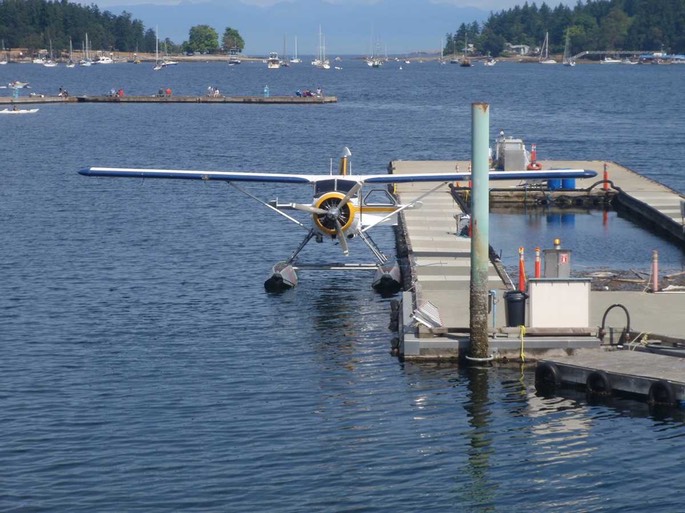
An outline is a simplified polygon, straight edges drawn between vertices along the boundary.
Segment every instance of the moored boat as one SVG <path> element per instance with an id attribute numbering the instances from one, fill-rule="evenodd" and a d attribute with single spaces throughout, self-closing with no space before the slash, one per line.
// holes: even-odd
<path id="1" fill-rule="evenodd" d="M 279 69 L 281 66 L 281 61 L 276 52 L 271 52 L 266 62 L 267 64 L 267 68 L 270 69 Z"/>
<path id="2" fill-rule="evenodd" d="M 0 110 L 0 114 L 30 114 L 38 112 L 39 108 L 29 109 L 18 109 L 15 107 L 11 109 L 5 108 L 7 109 Z"/>

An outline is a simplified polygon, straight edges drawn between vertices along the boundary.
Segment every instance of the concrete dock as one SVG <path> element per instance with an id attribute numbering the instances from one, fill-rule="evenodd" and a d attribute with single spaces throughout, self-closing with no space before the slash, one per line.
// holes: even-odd
<path id="1" fill-rule="evenodd" d="M 144 103 L 174 104 L 179 103 L 220 104 L 290 104 L 296 105 L 305 104 L 325 104 L 338 102 L 336 96 L 313 96 L 309 97 L 287 96 L 220 96 L 216 97 L 204 96 L 182 96 L 178 95 L 162 96 L 153 95 L 147 96 L 72 96 L 64 97 L 54 96 L 36 95 L 16 98 L 8 97 L 0 97 L 0 105 L 11 105 L 63 103 L 67 104 L 84 103 L 117 103 L 121 104 Z"/>
<path id="2" fill-rule="evenodd" d="M 397 353 L 403 359 L 460 359 L 469 345 L 470 238 L 457 235 L 456 216 L 463 214 L 459 205 L 452 197 L 450 188 L 446 187 L 426 198 L 422 208 L 406 210 L 401 215 L 400 237 L 404 247 L 398 253 L 406 255 L 409 284 L 401 300 Z M 590 291 L 588 302 L 588 326 L 559 326 L 555 328 L 507 327 L 503 295 L 514 287 L 509 278 L 502 275 L 491 262 L 488 287 L 500 301 L 489 318 L 490 325 L 489 348 L 495 360 L 531 360 L 565 356 L 581 348 L 598 350 L 608 343 L 609 335 L 603 337 L 600 329 L 605 314 L 612 305 L 619 304 L 626 308 L 614 308 L 606 315 L 604 331 L 616 330 L 630 340 L 647 335 L 649 339 L 675 341 L 685 340 L 685 293 L 672 292 L 606 291 Z M 598 172 L 598 178 L 578 180 L 577 189 L 583 189 L 602 179 L 605 166 L 615 194 L 613 201 L 617 208 L 627 212 L 684 245 L 682 208 L 683 198 L 679 193 L 613 162 L 591 161 L 540 161 L 544 168 L 573 168 L 592 169 Z M 395 161 L 390 164 L 391 173 L 444 172 L 468 168 L 469 162 L 443 161 L 420 162 L 410 161 Z M 401 200 L 409 201 L 430 187 L 423 184 L 403 184 L 396 189 Z M 496 182 L 497 188 L 520 188 L 520 183 Z"/>

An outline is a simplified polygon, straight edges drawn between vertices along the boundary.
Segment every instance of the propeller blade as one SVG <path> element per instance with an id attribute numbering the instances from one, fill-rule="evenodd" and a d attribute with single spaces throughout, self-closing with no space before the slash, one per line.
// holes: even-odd
<path id="1" fill-rule="evenodd" d="M 292 206 L 295 209 L 311 213 L 321 215 L 327 214 L 328 211 L 311 205 L 293 203 Z"/>
<path id="2" fill-rule="evenodd" d="M 356 195 L 359 190 L 362 186 L 362 183 L 356 183 L 348 192 L 337 206 L 338 209 L 342 209 L 353 196 Z"/>
<path id="3" fill-rule="evenodd" d="M 347 256 L 349 255 L 349 251 L 347 242 L 346 237 L 342 229 L 340 222 L 336 218 L 335 223 L 337 237 L 341 246 L 344 255 Z"/>

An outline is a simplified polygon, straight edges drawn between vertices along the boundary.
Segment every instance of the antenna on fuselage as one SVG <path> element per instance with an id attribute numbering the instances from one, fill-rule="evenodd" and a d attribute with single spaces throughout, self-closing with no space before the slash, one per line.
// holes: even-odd
<path id="1" fill-rule="evenodd" d="M 348 147 L 344 147 L 342 154 L 340 159 L 339 174 L 345 176 L 352 173 L 350 171 L 349 158 L 352 154 Z"/>

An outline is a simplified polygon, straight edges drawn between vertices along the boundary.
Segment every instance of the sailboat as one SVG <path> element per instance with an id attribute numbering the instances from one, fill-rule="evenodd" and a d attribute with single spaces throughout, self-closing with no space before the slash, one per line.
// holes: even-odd
<path id="1" fill-rule="evenodd" d="M 66 65 L 67 68 L 73 68 L 77 65 L 73 59 L 73 46 L 71 37 L 70 36 L 69 42 L 69 46 L 70 50 L 69 51 L 69 58 Z"/>
<path id="2" fill-rule="evenodd" d="M 453 45 L 453 51 L 452 56 L 449 62 L 451 64 L 459 64 L 459 60 L 457 56 L 456 47 L 456 35 L 452 41 Z"/>
<path id="3" fill-rule="evenodd" d="M 311 64 L 316 67 L 322 69 L 330 69 L 330 63 L 328 59 L 326 59 L 325 52 L 325 40 L 322 35 L 321 26 L 319 26 L 319 45 L 318 56 L 313 60 Z"/>
<path id="4" fill-rule="evenodd" d="M 175 61 L 169 58 L 166 40 L 164 42 L 164 56 L 162 60 L 162 66 L 166 67 L 169 66 L 178 65 L 178 61 Z"/>
<path id="5" fill-rule="evenodd" d="M 371 56 L 367 60 L 367 65 L 374 68 L 380 68 L 383 64 L 384 60 L 381 58 L 380 51 L 380 42 L 376 40 L 375 45 L 372 39 Z"/>
<path id="6" fill-rule="evenodd" d="M 576 63 L 570 56 L 570 39 L 568 29 L 566 33 L 564 52 L 562 62 L 564 66 L 574 67 Z"/>
<path id="7" fill-rule="evenodd" d="M 9 59 L 8 60 L 8 55 L 5 47 L 4 40 L 3 38 L 2 40 L 2 48 L 3 58 L 4 59 L 0 60 L 0 65 L 4 65 L 8 63 Z"/>
<path id="8" fill-rule="evenodd" d="M 85 67 L 90 66 L 92 65 L 92 61 L 89 56 L 89 44 L 88 35 L 86 32 L 85 37 L 85 41 L 83 49 L 84 57 L 79 63 L 80 66 L 84 66 Z"/>
<path id="9" fill-rule="evenodd" d="M 297 36 L 295 36 L 295 48 L 294 57 L 290 59 L 290 63 L 296 64 L 301 63 L 301 59 L 298 56 L 298 43 Z"/>
<path id="10" fill-rule="evenodd" d="M 283 54 L 283 59 L 280 60 L 280 66 L 283 67 L 289 67 L 289 61 L 286 56 L 287 56 L 287 37 L 288 36 L 284 35 L 283 42 L 283 51 L 282 56 Z"/>
<path id="11" fill-rule="evenodd" d="M 52 40 L 50 38 L 49 43 L 49 59 L 43 62 L 43 66 L 48 67 L 56 67 L 57 63 L 53 60 Z"/>
<path id="12" fill-rule="evenodd" d="M 470 60 L 467 56 L 467 36 L 465 33 L 464 41 L 465 39 L 464 46 L 463 58 L 460 62 L 460 66 L 463 67 L 471 67 L 472 65 L 471 61 Z"/>
<path id="13" fill-rule="evenodd" d="M 159 46 L 158 29 L 156 29 L 156 34 L 155 32 L 156 37 L 155 58 L 155 65 L 153 68 L 154 71 L 158 71 L 164 68 L 164 66 L 162 62 L 160 62 L 159 57 Z"/>
<path id="14" fill-rule="evenodd" d="M 540 58 L 539 62 L 542 64 L 558 64 L 554 59 L 549 58 L 549 47 L 548 32 L 546 32 L 545 37 L 542 48 L 540 54 Z"/>

